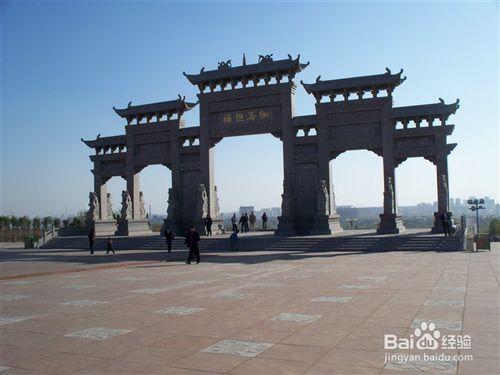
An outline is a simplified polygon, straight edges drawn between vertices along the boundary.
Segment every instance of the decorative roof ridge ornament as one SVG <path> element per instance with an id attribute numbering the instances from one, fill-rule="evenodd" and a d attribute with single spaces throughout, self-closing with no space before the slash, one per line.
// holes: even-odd
<path id="1" fill-rule="evenodd" d="M 228 61 L 219 61 L 218 64 L 218 70 L 228 69 L 232 67 L 231 60 L 226 60 Z"/>
<path id="2" fill-rule="evenodd" d="M 245 53 L 243 53 L 243 57 L 242 66 L 246 66 L 246 57 Z"/>
<path id="3" fill-rule="evenodd" d="M 258 63 L 267 63 L 275 61 L 272 59 L 273 53 L 270 54 L 264 55 L 258 55 Z"/>

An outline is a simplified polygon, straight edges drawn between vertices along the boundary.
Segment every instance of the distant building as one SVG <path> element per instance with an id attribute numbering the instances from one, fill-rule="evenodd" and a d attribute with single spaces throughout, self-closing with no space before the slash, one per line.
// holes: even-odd
<path id="1" fill-rule="evenodd" d="M 254 206 L 240 206 L 239 211 L 240 215 L 245 213 L 249 214 L 255 210 Z"/>

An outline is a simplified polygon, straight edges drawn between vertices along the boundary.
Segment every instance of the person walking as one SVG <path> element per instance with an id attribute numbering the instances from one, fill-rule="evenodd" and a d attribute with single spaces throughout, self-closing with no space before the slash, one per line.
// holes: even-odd
<path id="1" fill-rule="evenodd" d="M 267 224 L 268 218 L 266 213 L 265 211 L 262 215 L 261 220 L 262 218 L 262 226 L 263 230 L 266 230 L 267 228 Z"/>
<path id="2" fill-rule="evenodd" d="M 237 231 L 233 231 L 229 238 L 230 239 L 230 243 L 231 251 L 237 251 L 238 249 L 237 245 L 238 239 Z"/>
<path id="3" fill-rule="evenodd" d="M 186 236 L 186 243 L 189 248 L 189 252 L 188 257 L 186 261 L 186 264 L 191 264 L 191 262 L 196 256 L 196 263 L 199 264 L 200 262 L 200 257 L 199 246 L 198 244 L 200 240 L 200 236 L 193 225 L 191 225 L 188 232 Z"/>
<path id="4" fill-rule="evenodd" d="M 441 221 L 445 237 L 450 236 L 449 217 L 447 212 L 443 212 L 441 216 Z"/>
<path id="5" fill-rule="evenodd" d="M 165 230 L 165 237 L 167 244 L 168 253 L 171 253 L 172 247 L 172 243 L 174 239 L 174 236 L 172 230 L 167 226 Z"/>
<path id="6" fill-rule="evenodd" d="M 107 250 L 106 254 L 109 254 L 110 250 L 114 255 L 115 253 L 113 246 L 113 243 L 110 236 L 109 238 L 108 236 L 107 243 Z"/>
<path id="7" fill-rule="evenodd" d="M 250 231 L 255 231 L 256 216 L 255 215 L 253 211 L 252 211 L 249 217 L 250 229 Z"/>
<path id="8" fill-rule="evenodd" d="M 239 221 L 239 223 L 241 228 L 241 232 L 244 233 L 245 229 L 245 218 L 244 214 L 241 214 Z"/>
<path id="9" fill-rule="evenodd" d="M 205 230 L 207 236 L 212 236 L 212 229 L 211 231 L 212 224 L 212 220 L 209 214 L 207 214 L 207 215 L 204 222 Z"/>
<path id="10" fill-rule="evenodd" d="M 245 232 L 248 232 L 249 230 L 249 218 L 247 213 L 245 213 L 244 216 L 244 222 L 245 228 Z"/>
<path id="11" fill-rule="evenodd" d="M 232 218 L 231 216 L 232 229 L 233 233 L 235 230 L 236 232 L 238 231 L 237 222 L 237 218 L 235 213 L 234 212 Z"/>
<path id="12" fill-rule="evenodd" d="M 92 228 L 89 233 L 88 236 L 88 240 L 90 253 L 91 255 L 94 254 L 95 238 L 95 230 Z"/>

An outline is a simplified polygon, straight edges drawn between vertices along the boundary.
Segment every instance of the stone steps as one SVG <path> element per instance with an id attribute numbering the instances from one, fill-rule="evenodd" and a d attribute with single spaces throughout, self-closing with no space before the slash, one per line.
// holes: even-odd
<path id="1" fill-rule="evenodd" d="M 240 236 L 238 243 L 239 251 L 312 251 L 316 252 L 335 251 L 357 252 L 384 251 L 457 251 L 461 249 L 461 242 L 459 237 L 446 238 L 441 236 L 431 235 L 415 235 L 381 236 L 363 234 L 358 236 L 320 237 L 278 237 L 271 235 L 250 235 Z M 113 237 L 114 247 L 119 250 L 165 251 L 166 247 L 165 239 L 159 236 L 149 235 L 150 236 L 127 237 Z M 87 237 L 58 237 L 46 244 L 43 249 L 59 249 L 63 250 L 80 249 L 88 249 Z M 230 250 L 230 243 L 228 237 L 216 236 L 212 237 L 202 237 L 200 244 L 200 251 L 223 251 Z M 186 250 L 183 237 L 174 239 L 173 250 Z M 106 248 L 106 238 L 97 238 L 95 250 L 102 250 Z"/>

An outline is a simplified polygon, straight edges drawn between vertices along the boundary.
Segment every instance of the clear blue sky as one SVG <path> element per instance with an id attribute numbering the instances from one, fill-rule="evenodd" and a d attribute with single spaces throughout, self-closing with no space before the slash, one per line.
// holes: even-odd
<path id="1" fill-rule="evenodd" d="M 1 213 L 39 215 L 69 213 L 86 208 L 88 193 L 93 187 L 88 149 L 79 139 L 124 133 L 123 122 L 112 110 L 112 106 L 125 106 L 131 99 L 135 104 L 172 99 L 179 93 L 194 101 L 197 91 L 181 73 L 216 68 L 217 61 L 231 59 L 235 65 L 245 51 L 248 62 L 255 62 L 258 54 L 274 53 L 274 58 L 284 58 L 288 52 L 312 63 L 297 79 L 312 82 L 319 73 L 323 79 L 382 73 L 388 65 L 394 72 L 403 67 L 408 78 L 394 93 L 395 106 L 436 102 L 439 96 L 449 102 L 461 98 L 461 109 L 450 119 L 457 127 L 449 141 L 459 144 L 449 159 L 451 197 L 482 195 L 499 198 L 499 20 L 498 3 L 381 4 L 289 3 L 258 4 L 183 3 L 22 3 L 2 2 L 1 141 Z M 233 210 L 240 204 L 253 204 L 258 207 L 279 206 L 283 175 L 280 141 L 268 135 L 226 139 L 216 146 L 216 176 L 223 211 Z M 382 159 L 367 151 L 345 153 L 332 163 L 337 204 L 382 205 Z M 436 179 L 434 166 L 423 158 L 404 162 L 396 171 L 399 205 L 436 200 Z M 165 167 L 148 167 L 142 174 L 142 188 L 153 213 L 165 213 L 170 173 Z M 314 113 L 314 100 L 298 85 L 295 110 L 298 115 Z M 120 190 L 126 185 L 119 177 L 109 182 L 117 210 Z M 194 110 L 186 117 L 190 125 L 198 125 L 198 111 Z"/>

